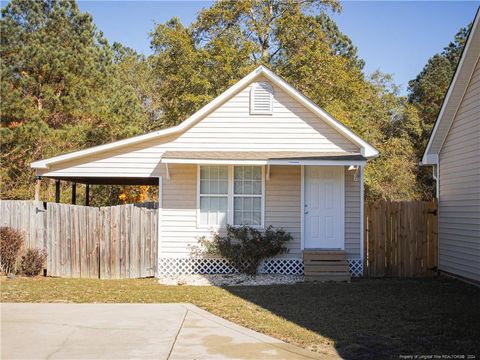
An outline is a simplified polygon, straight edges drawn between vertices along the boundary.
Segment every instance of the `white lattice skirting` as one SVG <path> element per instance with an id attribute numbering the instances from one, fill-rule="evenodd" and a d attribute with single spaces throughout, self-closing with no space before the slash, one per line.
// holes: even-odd
<path id="1" fill-rule="evenodd" d="M 225 258 L 159 258 L 159 275 L 168 276 L 190 274 L 225 274 L 238 272 Z M 268 259 L 260 265 L 259 273 L 281 274 L 288 275 L 302 275 L 304 271 L 303 259 L 285 259 Z M 363 268 L 362 259 L 356 260 L 348 260 L 349 270 L 353 277 L 358 277 L 363 275 Z"/>
<path id="2" fill-rule="evenodd" d="M 349 271 L 352 277 L 362 277 L 363 275 L 363 263 L 361 259 L 349 259 L 348 262 L 349 267 Z"/>

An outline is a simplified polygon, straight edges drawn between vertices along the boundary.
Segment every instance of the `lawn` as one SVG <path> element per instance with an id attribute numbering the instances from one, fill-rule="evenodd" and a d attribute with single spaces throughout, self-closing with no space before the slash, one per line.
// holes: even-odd
<path id="1" fill-rule="evenodd" d="M 17 278 L 13 280 L 1 279 L 1 302 L 107 302 L 146 303 L 189 302 L 231 321 L 300 346 L 321 352 L 333 346 L 342 357 L 365 359 L 392 357 L 397 358 L 402 354 L 474 354 L 478 356 L 480 352 L 480 288 L 447 278 L 362 280 L 349 283 L 309 283 L 279 286 L 233 287 L 228 288 L 179 286 L 173 287 L 158 285 L 154 279 L 132 280 L 100 280 L 45 278 L 40 277 L 35 279 Z"/>

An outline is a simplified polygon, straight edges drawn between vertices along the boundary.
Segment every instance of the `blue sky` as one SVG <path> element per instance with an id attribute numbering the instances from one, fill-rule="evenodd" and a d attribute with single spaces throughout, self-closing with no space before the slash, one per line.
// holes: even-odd
<path id="1" fill-rule="evenodd" d="M 423 67 L 429 57 L 442 50 L 460 28 L 472 21 L 480 1 L 458 1 L 454 2 L 440 1 L 411 2 L 403 1 L 347 1 L 342 3 L 343 9 L 342 13 L 333 15 L 341 30 L 350 37 L 358 48 L 360 56 L 366 61 L 365 71 L 369 73 L 377 69 L 394 75 L 395 81 L 402 86 L 402 92 L 406 90 L 409 80 L 413 79 Z M 174 16 L 179 17 L 186 25 L 194 20 L 199 10 L 210 5 L 209 1 L 79 1 L 80 8 L 91 13 L 96 24 L 110 41 L 118 41 L 145 54 L 151 53 L 148 33 L 154 29 L 155 23 L 162 23 Z"/>
<path id="2" fill-rule="evenodd" d="M 365 71 L 369 73 L 377 69 L 394 75 L 396 82 L 402 86 L 402 91 L 406 90 L 409 80 L 413 79 L 423 67 L 429 57 L 443 49 L 449 42 L 460 28 L 472 21 L 480 1 L 426 1 L 422 2 L 394 1 L 342 1 L 343 10 L 341 14 L 335 14 L 334 17 L 341 30 L 350 37 L 358 48 L 360 56 L 366 61 Z M 79 5 L 82 10 L 91 13 L 98 27 L 111 42 L 117 41 L 142 53 L 151 54 L 149 34 L 154 28 L 156 23 L 162 23 L 174 16 L 178 17 L 186 24 L 191 23 L 201 9 L 210 5 L 209 1 L 80 1 Z"/>

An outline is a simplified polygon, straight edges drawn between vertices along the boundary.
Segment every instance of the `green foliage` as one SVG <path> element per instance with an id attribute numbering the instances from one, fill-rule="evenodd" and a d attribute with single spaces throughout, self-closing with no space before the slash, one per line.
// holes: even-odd
<path id="1" fill-rule="evenodd" d="M 43 268 L 47 258 L 47 254 L 45 250 L 35 249 L 27 249 L 25 253 L 21 258 L 20 267 L 21 273 L 31 277 L 39 275 Z"/>
<path id="2" fill-rule="evenodd" d="M 212 239 L 201 238 L 198 242 L 205 248 L 207 253 L 213 255 L 220 255 L 228 260 L 241 272 L 251 275 L 255 275 L 262 260 L 283 253 L 287 251 L 285 244 L 293 239 L 291 235 L 282 229 L 274 229 L 271 225 L 263 232 L 249 226 L 237 227 L 227 225 L 226 234 L 227 235 L 223 236 L 216 232 L 212 233 Z"/>
<path id="3" fill-rule="evenodd" d="M 6 274 L 10 273 L 15 272 L 15 267 L 18 255 L 22 246 L 24 242 L 24 236 L 22 232 L 9 227 L 0 227 L 0 267 L 2 271 Z"/>
<path id="4" fill-rule="evenodd" d="M 64 1 L 47 0 L 43 1 L 13 0 L 3 8 L 0 29 L 2 34 L 0 51 L 2 70 L 1 83 L 2 99 L 1 110 L 2 164 L 2 198 L 31 198 L 33 194 L 33 173 L 29 165 L 32 161 L 112 141 L 141 133 L 146 127 L 146 119 L 134 90 L 129 84 L 121 81 L 120 66 L 114 62 L 114 52 L 93 23 L 90 14 L 80 12 L 74 0 Z"/>
<path id="5" fill-rule="evenodd" d="M 1 127 L 2 149 L 1 156 L 2 198 L 33 198 L 33 174 L 29 166 L 32 161 L 113 141 L 152 130 L 177 125 L 259 65 L 264 63 L 312 100 L 380 150 L 380 158 L 368 163 L 366 171 L 367 196 L 371 199 L 407 199 L 428 198 L 432 195 L 431 176 L 417 166 L 466 39 L 469 29 L 462 29 L 442 53 L 432 57 L 417 78 L 410 82 L 408 99 L 399 95 L 398 89 L 389 75 L 376 72 L 367 77 L 362 71 L 364 63 L 351 40 L 339 28 L 326 11 L 341 11 L 338 0 L 234 1 L 218 1 L 201 11 L 191 26 L 184 26 L 177 17 L 158 25 L 151 34 L 152 56 L 144 57 L 118 43 L 110 45 L 95 26 L 90 15 L 79 10 L 74 0 L 12 0 L 2 9 L 0 54 L 1 58 Z M 122 189 L 113 185 L 92 189 L 96 204 L 116 204 Z M 69 190 L 66 186 L 61 196 L 68 200 Z M 47 187 L 46 192 L 53 199 L 53 192 Z"/>
<path id="6" fill-rule="evenodd" d="M 327 39 L 333 51 L 334 55 L 343 56 L 350 62 L 352 66 L 362 70 L 365 64 L 364 60 L 359 57 L 357 53 L 357 47 L 353 43 L 349 37 L 342 33 L 336 24 L 333 19 L 330 18 L 327 13 L 323 12 L 318 16 L 317 15 L 317 20 L 320 24 L 322 30 Z"/>

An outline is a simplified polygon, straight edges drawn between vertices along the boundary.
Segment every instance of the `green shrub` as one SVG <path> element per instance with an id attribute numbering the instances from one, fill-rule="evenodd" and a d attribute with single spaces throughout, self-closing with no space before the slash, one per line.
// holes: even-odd
<path id="1" fill-rule="evenodd" d="M 47 254 L 45 250 L 35 249 L 27 249 L 25 253 L 22 257 L 20 267 L 21 265 L 21 272 L 28 276 L 37 276 L 42 270 L 47 257 Z"/>
<path id="2" fill-rule="evenodd" d="M 7 274 L 15 272 L 15 267 L 18 255 L 24 241 L 24 236 L 22 232 L 9 227 L 0 227 L 0 266 L 3 272 Z"/>
<path id="3" fill-rule="evenodd" d="M 251 275 L 255 275 L 260 264 L 264 259 L 283 253 L 287 252 L 286 243 L 292 240 L 292 236 L 282 229 L 274 229 L 271 225 L 263 232 L 249 226 L 237 227 L 227 225 L 226 234 L 227 235 L 223 236 L 216 232 L 212 233 L 212 239 L 209 240 L 204 237 L 200 239 L 200 243 L 205 247 L 207 254 L 220 255 L 227 259 L 241 272 Z"/>

